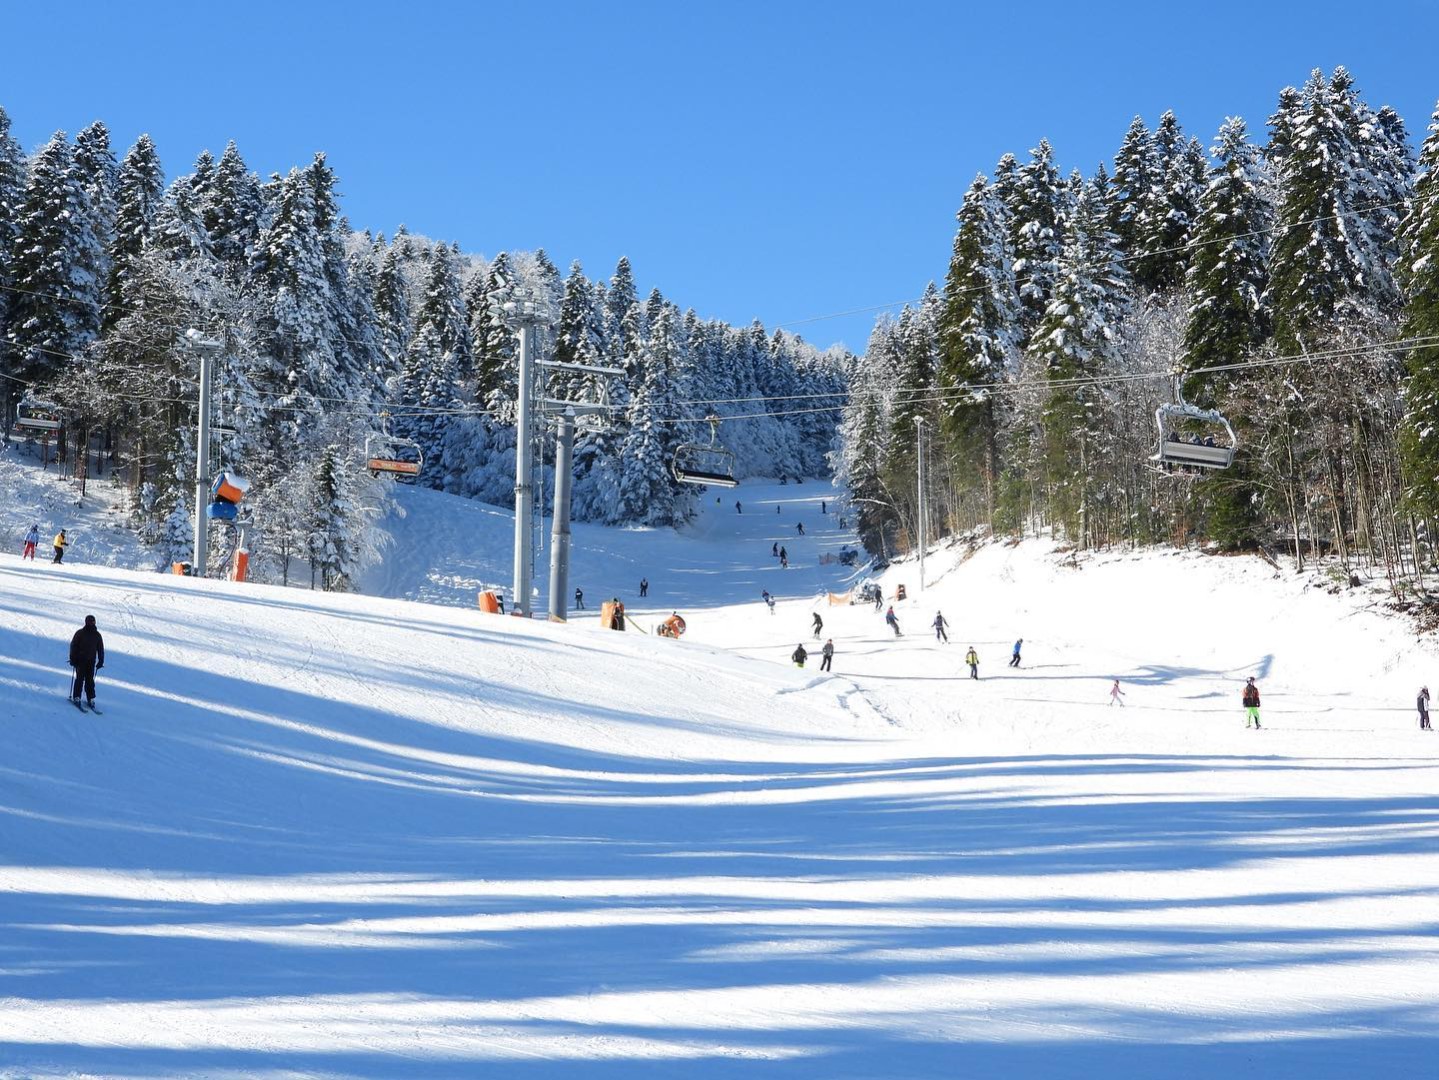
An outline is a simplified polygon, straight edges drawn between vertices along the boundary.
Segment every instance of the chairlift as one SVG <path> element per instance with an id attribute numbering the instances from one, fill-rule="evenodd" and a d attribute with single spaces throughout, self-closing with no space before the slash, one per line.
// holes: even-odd
<path id="1" fill-rule="evenodd" d="M 372 476 L 391 475 L 397 482 L 414 483 L 418 478 L 424 462 L 424 457 L 419 443 L 411 439 L 390 435 L 387 429 L 384 433 L 367 435 L 365 447 L 366 466 Z"/>
<path id="2" fill-rule="evenodd" d="M 14 427 L 14 436 L 23 439 L 47 436 L 51 433 L 58 433 L 63 426 L 63 410 L 61 406 L 53 402 L 41 400 L 28 393 L 23 396 L 18 404 Z"/>
<path id="3" fill-rule="evenodd" d="M 1175 383 L 1176 403 L 1160 404 L 1155 414 L 1158 437 L 1158 450 L 1150 458 L 1165 475 L 1184 475 L 1190 470 L 1222 470 L 1232 465 L 1238 440 L 1229 420 L 1216 409 L 1201 409 L 1185 402 L 1177 377 Z"/>
<path id="4" fill-rule="evenodd" d="M 734 474 L 734 453 L 718 443 L 719 416 L 711 415 L 706 419 L 710 427 L 710 440 L 708 444 L 683 444 L 676 448 L 672 464 L 672 471 L 677 482 L 731 488 L 738 486 Z"/>

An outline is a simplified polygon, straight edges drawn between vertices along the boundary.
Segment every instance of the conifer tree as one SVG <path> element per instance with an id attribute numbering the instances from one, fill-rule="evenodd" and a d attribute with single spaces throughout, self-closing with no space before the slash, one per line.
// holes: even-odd
<path id="1" fill-rule="evenodd" d="M 681 499 L 670 469 L 677 438 L 673 424 L 677 411 L 674 377 L 678 358 L 674 309 L 662 304 L 637 362 L 641 375 L 630 402 L 618 489 L 617 520 L 650 525 L 674 525 L 687 517 L 687 503 Z"/>
<path id="2" fill-rule="evenodd" d="M 485 277 L 483 289 L 472 291 L 470 309 L 477 400 L 486 408 L 502 416 L 512 414 L 518 383 L 518 336 L 510 324 L 504 306 L 514 294 L 517 277 L 506 252 L 500 252 L 494 258 Z"/>
<path id="3" fill-rule="evenodd" d="M 398 373 L 402 366 L 413 331 L 409 302 L 409 287 L 402 269 L 396 245 L 380 245 L 382 251 L 375 280 L 374 302 L 377 318 L 377 333 L 387 379 Z M 472 325 L 475 317 L 475 304 L 467 302 L 467 315 Z M 475 279 L 483 281 L 484 274 L 476 274 Z"/>
<path id="4" fill-rule="evenodd" d="M 145 250 L 164 195 L 163 172 L 154 143 L 147 134 L 142 134 L 126 155 L 120 167 L 117 184 L 115 237 L 111 248 L 110 271 L 106 293 L 105 321 L 107 328 L 119 319 L 127 285 L 133 273 L 133 266 Z"/>
<path id="5" fill-rule="evenodd" d="M 1187 283 L 1192 296 L 1185 335 L 1182 365 L 1185 370 L 1222 365 L 1240 360 L 1265 339 L 1267 330 L 1263 299 L 1267 282 L 1268 233 L 1271 212 L 1262 189 L 1262 163 L 1259 149 L 1248 141 L 1244 120 L 1236 117 L 1224 120 L 1211 151 L 1216 161 L 1203 196 Z M 1184 387 L 1192 402 L 1208 408 L 1214 404 L 1211 376 L 1189 379 Z"/>
<path id="6" fill-rule="evenodd" d="M 1018 344 L 1015 335 L 1019 303 L 1009 252 L 1008 236 L 997 192 L 982 175 L 974 179 L 958 214 L 958 226 L 945 287 L 943 312 L 940 324 L 940 360 L 938 383 L 943 392 L 942 427 L 952 457 L 957 459 L 964 474 L 975 477 L 983 487 L 987 506 L 992 506 L 993 482 L 999 471 L 998 444 L 1000 419 L 994 393 L 986 388 L 1004 381 Z"/>
<path id="7" fill-rule="evenodd" d="M 58 371 L 98 335 L 100 311 L 102 251 L 93 229 L 94 215 L 65 132 L 57 132 L 31 162 L 19 224 L 19 236 L 10 269 L 17 291 L 12 297 L 5 344 L 10 356 L 10 370 L 27 382 L 39 380 Z"/>
<path id="8" fill-rule="evenodd" d="M 1336 320 L 1355 313 L 1355 302 L 1361 303 L 1367 274 L 1373 269 L 1357 240 L 1362 231 L 1352 219 L 1357 191 L 1351 167 L 1357 153 L 1350 140 L 1349 107 L 1343 85 L 1337 94 L 1316 68 L 1302 90 L 1298 115 L 1287 116 L 1275 127 L 1287 144 L 1280 153 L 1279 187 L 1282 195 L 1273 250 L 1268 300 L 1273 313 L 1274 333 L 1281 352 L 1295 354 L 1315 345 Z"/>
<path id="9" fill-rule="evenodd" d="M 1428 523 L 1439 521 L 1439 344 L 1431 343 L 1439 339 L 1439 104 L 1435 108 L 1419 159 L 1419 176 L 1415 183 L 1412 207 L 1403 223 L 1400 272 L 1406 301 L 1401 336 L 1432 342 L 1406 352 L 1400 451 L 1404 480 L 1404 499 L 1409 511 Z"/>
<path id="10" fill-rule="evenodd" d="M 258 178 L 248 169 L 240 155 L 235 143 L 230 141 L 215 168 L 212 191 L 203 211 L 213 252 L 229 277 L 236 279 L 247 272 L 258 244 L 262 219 L 262 201 Z"/>
<path id="11" fill-rule="evenodd" d="M 91 228 L 104 251 L 113 244 L 116 209 L 116 191 L 118 183 L 118 166 L 111 147 L 108 129 L 103 122 L 95 121 L 76 135 L 74 151 L 75 167 L 90 204 L 92 215 Z"/>
<path id="12" fill-rule="evenodd" d="M 11 136 L 11 121 L 4 109 L 0 107 L 0 372 L 6 371 L 4 342 L 7 334 L 8 312 L 12 297 L 10 289 L 13 284 L 13 264 L 16 243 L 20 234 L 20 224 L 26 184 L 27 169 L 23 152 L 18 142 Z M 0 402 L 6 401 L 12 394 L 13 383 L 7 383 L 7 387 L 0 387 Z M 1 410 L 6 418 L 9 410 Z"/>
<path id="13" fill-rule="evenodd" d="M 1150 203 L 1152 189 L 1159 183 L 1162 173 L 1153 138 L 1142 117 L 1135 116 L 1114 159 L 1113 196 L 1110 225 L 1124 254 L 1128 255 L 1139 251 L 1140 239 L 1147 230 L 1145 214 Z"/>
<path id="14" fill-rule="evenodd" d="M 1095 384 L 1082 381 L 1101 374 L 1112 362 L 1118 349 L 1120 324 L 1128 307 L 1128 281 L 1113 234 L 1109 232 L 1105 209 L 1087 188 L 1081 195 L 1068 228 L 1053 297 L 1030 346 L 1043 362 L 1053 388 L 1044 412 L 1046 473 L 1056 518 L 1063 523 L 1070 536 L 1083 546 L 1089 542 L 1086 518 L 1093 493 L 1091 479 L 1106 448 L 1107 427 L 1102 414 L 1103 400 Z"/>
<path id="15" fill-rule="evenodd" d="M 1042 140 L 1031 152 L 1031 160 L 1019 170 L 1009 209 L 1012 248 L 1014 252 L 1014 270 L 1021 302 L 1021 325 L 1027 337 L 1044 313 L 1054 286 L 1063 239 L 1062 215 L 1064 199 L 1060 177 L 1053 163 L 1053 151 L 1047 140 Z"/>

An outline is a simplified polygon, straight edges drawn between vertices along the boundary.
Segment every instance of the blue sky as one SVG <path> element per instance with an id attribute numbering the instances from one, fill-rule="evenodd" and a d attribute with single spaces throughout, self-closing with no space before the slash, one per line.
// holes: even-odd
<path id="1" fill-rule="evenodd" d="M 143 131 L 155 137 L 169 176 L 187 171 L 197 152 L 235 138 L 251 167 L 267 175 L 325 150 L 341 178 L 345 209 L 356 226 L 392 232 L 397 223 L 483 253 L 544 246 L 562 268 L 578 257 L 592 276 L 608 276 L 620 254 L 631 257 L 642 290 L 657 285 L 677 303 L 729 321 L 788 325 L 812 341 L 863 347 L 873 313 L 809 322 L 799 320 L 911 298 L 945 270 L 957 203 L 974 174 L 1048 136 L 1065 170 L 1108 160 L 1136 112 L 1152 123 L 1166 107 L 1207 143 L 1226 114 L 1242 115 L 1260 131 L 1282 85 L 1301 82 L 1311 68 L 1347 64 L 1370 102 L 1396 106 L 1418 142 L 1439 96 L 1439 3 L 1407 2 L 1025 3 L 646 3 L 353 3 L 105 4 L 83 0 L 62 5 L 14 2 L 0 7 L 0 99 L 27 149 L 99 117 L 109 125 L 120 153 Z"/>

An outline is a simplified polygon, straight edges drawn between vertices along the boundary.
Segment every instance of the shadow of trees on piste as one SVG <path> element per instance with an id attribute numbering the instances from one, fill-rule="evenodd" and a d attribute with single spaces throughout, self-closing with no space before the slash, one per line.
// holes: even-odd
<path id="1" fill-rule="evenodd" d="M 1322 760 L 1248 756 L 1076 755 L 950 757 L 813 765 L 784 761 L 691 763 L 590 750 L 428 721 L 375 704 L 336 706 L 298 681 L 280 688 L 133 655 L 107 669 L 107 717 L 76 714 L 48 692 L 54 643 L 10 633 L 0 664 L 0 686 L 34 705 L 6 734 L 11 751 L 0 767 L 0 1065 L 12 1070 L 179 1076 L 293 1069 L 339 1076 L 692 1077 L 1148 1076 L 1421 1075 L 1432 1066 L 1436 1009 L 1405 981 L 1439 969 L 1433 879 L 1423 859 L 1439 834 L 1439 800 L 1349 786 L 1294 795 L 1293 782 L 1336 767 Z M 482 708 L 505 713 L 570 712 L 577 722 L 682 725 L 692 717 L 624 713 L 602 699 L 486 687 Z M 1215 795 L 1203 779 L 1243 771 L 1261 796 Z M 1365 761 L 1374 776 L 1434 775 L 1432 762 Z M 440 683 L 463 710 L 469 689 L 460 675 Z M 392 672 L 393 688 L 436 682 L 418 673 Z M 1374 994 L 1376 974 L 1393 971 L 1393 995 Z M 1346 972 L 1369 989 L 1347 995 Z"/>

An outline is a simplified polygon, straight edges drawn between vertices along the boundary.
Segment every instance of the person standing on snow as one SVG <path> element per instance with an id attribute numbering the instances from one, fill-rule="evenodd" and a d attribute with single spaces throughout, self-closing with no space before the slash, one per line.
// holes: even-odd
<path id="1" fill-rule="evenodd" d="M 797 524 L 797 532 L 799 536 L 805 535 L 804 527 L 802 522 Z"/>
<path id="2" fill-rule="evenodd" d="M 968 651 L 965 658 L 965 663 L 969 666 L 971 679 L 978 680 L 978 670 L 979 658 L 973 646 L 971 646 Z"/>
<path id="3" fill-rule="evenodd" d="M 641 580 L 639 588 L 639 594 L 641 598 L 647 597 L 649 584 L 647 577 Z"/>
<path id="4" fill-rule="evenodd" d="M 834 647 L 832 639 L 827 639 L 822 649 L 822 654 L 821 671 L 832 671 L 832 661 L 834 653 Z"/>
<path id="5" fill-rule="evenodd" d="M 576 610 L 584 610 L 583 594 L 582 589 L 577 587 L 575 590 L 575 604 Z"/>
<path id="6" fill-rule="evenodd" d="M 737 513 L 742 515 L 742 506 L 741 502 L 737 500 L 734 505 L 736 509 Z"/>
<path id="7" fill-rule="evenodd" d="M 946 628 L 948 624 L 941 612 L 937 612 L 933 624 L 936 634 L 936 640 L 948 643 Z"/>
<path id="8" fill-rule="evenodd" d="M 816 641 L 820 638 L 823 625 L 822 618 L 818 612 L 813 612 L 813 634 Z"/>
<path id="9" fill-rule="evenodd" d="M 1124 707 L 1124 700 L 1123 702 L 1124 693 L 1120 687 L 1120 682 L 1116 678 L 1113 682 L 1110 693 L 1110 703 L 1111 708 L 1116 702 L 1122 707 Z"/>
<path id="10" fill-rule="evenodd" d="M 796 666 L 802 669 L 805 665 L 808 655 L 802 643 L 800 643 L 792 655 L 792 659 Z"/>
<path id="11" fill-rule="evenodd" d="M 787 561 L 787 551 L 785 547 L 780 547 L 778 554 L 782 561 Z"/>
<path id="12" fill-rule="evenodd" d="M 1256 729 L 1261 729 L 1259 709 L 1260 705 L 1260 695 L 1253 677 L 1249 677 L 1242 695 L 1242 703 L 1246 711 L 1246 728 L 1252 727 Z"/>
<path id="13" fill-rule="evenodd" d="M 1419 726 L 1421 730 L 1432 730 L 1429 717 L 1428 704 L 1430 696 L 1427 686 L 1421 688 L 1417 700 L 1417 706 L 1419 717 Z"/>
<path id="14" fill-rule="evenodd" d="M 824 500 L 822 500 L 821 507 L 822 516 L 823 515 L 827 514 L 827 502 Z"/>
<path id="15" fill-rule="evenodd" d="M 62 564 L 65 548 L 69 546 L 65 531 L 61 529 L 53 540 L 54 556 L 52 560 L 52 564 Z"/>
<path id="16" fill-rule="evenodd" d="M 893 630 L 896 637 L 902 636 L 897 617 L 895 613 L 892 604 L 888 609 L 885 616 L 885 621 Z"/>
<path id="17" fill-rule="evenodd" d="M 83 627 L 74 634 L 70 643 L 69 662 L 74 671 L 71 695 L 71 701 L 79 707 L 83 689 L 89 707 L 94 707 L 96 693 L 95 682 L 95 672 L 104 667 L 104 648 L 103 639 L 97 628 L 95 616 L 87 614 Z"/>
<path id="18" fill-rule="evenodd" d="M 34 562 L 34 554 L 40 538 L 38 524 L 33 524 L 24 536 L 22 556 L 22 560 L 27 558 Z"/>
<path id="19" fill-rule="evenodd" d="M 779 547 L 777 542 L 772 544 L 772 556 L 777 558 L 779 555 Z"/>
<path id="20" fill-rule="evenodd" d="M 773 617 L 775 610 L 775 600 L 767 589 L 762 592 L 762 599 L 766 604 L 770 613 Z"/>
<path id="21" fill-rule="evenodd" d="M 882 591 L 876 586 L 874 611 L 879 611 L 883 604 Z"/>
<path id="22" fill-rule="evenodd" d="M 1015 642 L 1013 649 L 1012 657 L 1009 666 L 1013 668 L 1019 668 L 1021 660 L 1021 651 L 1023 639 L 1021 638 Z"/>

